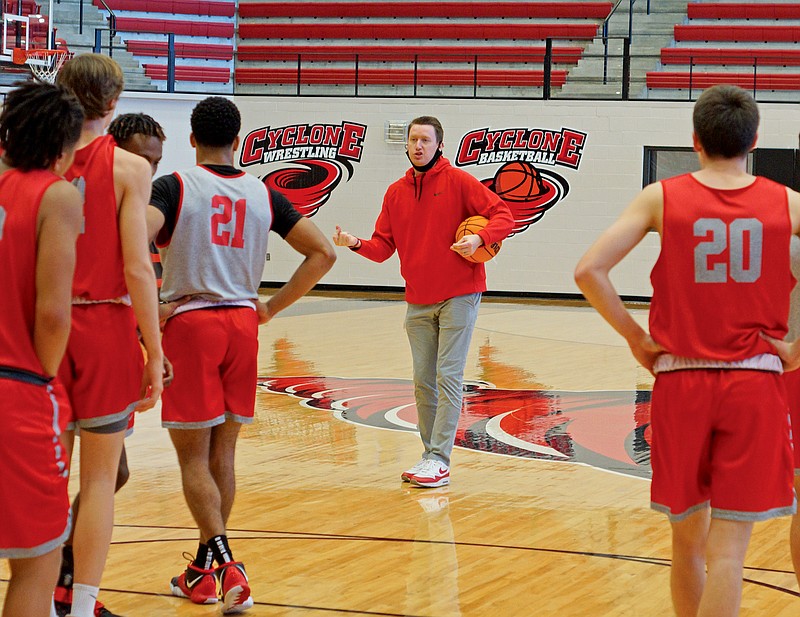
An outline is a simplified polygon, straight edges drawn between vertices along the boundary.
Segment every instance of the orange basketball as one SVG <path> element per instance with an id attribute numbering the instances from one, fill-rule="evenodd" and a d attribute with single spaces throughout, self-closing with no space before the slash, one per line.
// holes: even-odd
<path id="1" fill-rule="evenodd" d="M 544 193 L 546 189 L 540 173 L 534 166 L 524 161 L 513 161 L 503 165 L 496 173 L 494 179 L 494 191 L 506 201 L 519 202 L 526 202 Z"/>
<path id="2" fill-rule="evenodd" d="M 458 241 L 466 235 L 476 234 L 481 230 L 485 228 L 488 223 L 488 219 L 482 216 L 473 216 L 466 219 L 458 226 L 454 240 Z M 501 248 L 502 242 L 495 242 L 490 245 L 481 245 L 472 255 L 468 256 L 462 255 L 467 260 L 477 263 L 483 263 L 492 259 Z"/>

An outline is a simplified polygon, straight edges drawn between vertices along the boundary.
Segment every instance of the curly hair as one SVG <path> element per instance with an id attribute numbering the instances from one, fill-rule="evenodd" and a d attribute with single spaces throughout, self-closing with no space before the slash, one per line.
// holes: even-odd
<path id="1" fill-rule="evenodd" d="M 231 145 L 238 135 L 241 128 L 241 118 L 239 110 L 234 103 L 224 97 L 212 96 L 203 100 L 196 105 L 191 114 L 191 129 L 197 143 L 204 146 L 213 147 L 223 147 Z"/>
<path id="2" fill-rule="evenodd" d="M 0 118 L 0 144 L 4 150 L 4 158 L 10 166 L 23 170 L 48 169 L 66 149 L 73 147 L 79 139 L 84 119 L 84 111 L 79 101 L 70 90 L 63 87 L 44 83 L 26 82 L 7 93 Z"/>
<path id="3" fill-rule="evenodd" d="M 126 113 L 118 116 L 112 121 L 108 127 L 107 132 L 113 136 L 117 144 L 122 144 L 132 137 L 133 135 L 140 134 L 150 137 L 156 137 L 162 142 L 166 141 L 166 136 L 161 126 L 155 119 L 148 115 L 143 113 Z"/>
<path id="4" fill-rule="evenodd" d="M 86 53 L 74 57 L 66 62 L 57 75 L 56 83 L 67 87 L 73 91 L 82 104 L 87 120 L 94 120 L 104 117 L 110 110 L 114 101 L 118 99 L 124 88 L 124 77 L 123 72 L 119 64 L 111 58 L 100 54 Z"/>

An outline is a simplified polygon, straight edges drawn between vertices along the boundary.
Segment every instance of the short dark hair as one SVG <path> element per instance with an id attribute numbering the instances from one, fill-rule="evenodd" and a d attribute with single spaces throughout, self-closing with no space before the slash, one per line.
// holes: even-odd
<path id="1" fill-rule="evenodd" d="M 87 53 L 76 56 L 67 61 L 59 71 L 56 79 L 56 83 L 70 88 L 78 98 L 83 106 L 86 119 L 93 120 L 104 117 L 110 110 L 114 101 L 118 99 L 124 89 L 124 76 L 120 65 L 110 57 L 93 53 Z"/>
<path id="2" fill-rule="evenodd" d="M 731 85 L 716 85 L 704 91 L 694 106 L 693 119 L 694 131 L 704 150 L 708 155 L 714 157 L 735 158 L 747 154 L 752 146 L 756 137 L 759 123 L 759 112 L 757 104 L 750 93 L 739 87 Z"/>
<path id="3" fill-rule="evenodd" d="M 411 121 L 408 126 L 409 130 L 413 125 L 426 125 L 433 126 L 436 133 L 437 143 L 442 143 L 443 141 L 444 133 L 443 128 L 440 122 L 436 117 L 430 116 L 420 116 Z"/>
<path id="4" fill-rule="evenodd" d="M 231 145 L 239 134 L 241 127 L 241 118 L 239 110 L 233 102 L 228 99 L 217 96 L 213 96 L 200 101 L 193 110 L 191 116 L 191 129 L 197 143 L 204 146 L 215 147 L 223 147 Z"/>
<path id="5" fill-rule="evenodd" d="M 84 111 L 79 101 L 70 90 L 60 86 L 30 81 L 23 84 L 7 93 L 0 118 L 0 144 L 4 150 L 4 157 L 10 166 L 23 170 L 48 169 L 63 152 L 76 144 L 80 136 L 84 119 Z"/>
<path id="6" fill-rule="evenodd" d="M 113 136 L 117 144 L 121 144 L 130 139 L 133 135 L 140 134 L 150 137 L 156 137 L 162 142 L 166 140 L 165 134 L 161 126 L 155 119 L 148 115 L 143 113 L 126 113 L 118 116 L 112 121 L 108 127 L 108 133 Z"/>

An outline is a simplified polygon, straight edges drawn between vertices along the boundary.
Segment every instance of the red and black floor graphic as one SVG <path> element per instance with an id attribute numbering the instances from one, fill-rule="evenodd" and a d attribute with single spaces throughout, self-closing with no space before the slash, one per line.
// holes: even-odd
<path id="1" fill-rule="evenodd" d="M 576 463 L 636 477 L 650 478 L 650 391 L 564 391 L 529 389 L 499 389 L 487 382 L 464 383 L 463 409 L 456 437 L 456 446 L 510 456 Z M 375 428 L 415 431 L 417 422 L 412 381 L 402 379 L 318 377 L 314 376 L 260 377 L 257 385 L 263 391 L 297 397 L 305 407 L 329 411 L 342 420 Z"/>

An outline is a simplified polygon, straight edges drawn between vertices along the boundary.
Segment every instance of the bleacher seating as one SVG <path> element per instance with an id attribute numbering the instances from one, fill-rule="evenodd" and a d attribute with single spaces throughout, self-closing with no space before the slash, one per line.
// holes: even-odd
<path id="1" fill-rule="evenodd" d="M 106 0 L 106 4 L 114 11 L 142 11 L 152 13 L 182 14 L 202 16 L 216 16 L 233 17 L 235 13 L 235 3 L 231 2 L 208 0 Z M 99 0 L 95 0 L 95 6 L 102 6 Z"/>
<path id="2" fill-rule="evenodd" d="M 167 66 L 164 60 L 168 54 L 167 34 L 175 34 L 175 79 L 181 91 L 209 91 L 232 92 L 233 86 L 232 78 L 234 52 L 236 1 L 229 0 L 106 0 L 106 4 L 115 12 L 117 34 L 125 41 L 126 49 L 137 58 L 150 78 L 159 82 L 167 80 Z M 95 5 L 102 8 L 101 0 L 93 0 Z M 159 87 L 166 88 L 166 82 Z"/>
<path id="3" fill-rule="evenodd" d="M 415 71 L 411 69 L 332 69 L 302 69 L 299 77 L 301 85 L 324 84 L 333 84 L 344 85 L 355 84 L 357 75 L 359 85 L 413 85 L 472 86 L 475 82 L 479 86 L 514 86 L 521 87 L 530 86 L 541 87 L 544 82 L 544 70 L 479 70 L 475 72 L 470 69 L 423 69 Z M 297 68 L 239 68 L 236 75 L 237 83 L 250 84 L 298 84 Z M 552 71 L 552 85 L 559 87 L 565 83 L 567 71 Z"/>
<path id="4" fill-rule="evenodd" d="M 590 39 L 597 35 L 597 26 L 592 24 L 522 24 L 510 25 L 493 23 L 463 24 L 445 23 L 403 24 L 382 23 L 378 24 L 366 23 L 331 24 L 303 23 L 245 23 L 239 25 L 239 36 L 243 39 L 321 39 L 325 40 L 340 39 L 367 39 L 380 40 L 399 39 L 403 40 L 414 39 L 440 40 L 445 39 L 499 39 L 540 40 L 548 38 L 575 39 Z"/>
<path id="5" fill-rule="evenodd" d="M 118 17 L 116 21 L 117 31 L 128 31 L 135 32 L 172 34 L 205 37 L 217 37 L 231 39 L 235 31 L 233 23 L 221 23 L 190 20 L 151 19 Z"/>
<path id="6" fill-rule="evenodd" d="M 689 23 L 674 25 L 675 46 L 663 48 L 660 55 L 662 70 L 647 72 L 647 88 L 654 89 L 700 90 L 719 83 L 732 83 L 754 91 L 774 91 L 800 90 L 800 24 L 800 3 L 690 2 L 686 5 Z"/>
<path id="7" fill-rule="evenodd" d="M 688 89 L 700 90 L 718 84 L 728 84 L 737 85 L 750 91 L 757 90 L 800 90 L 800 84 L 797 75 L 791 74 L 740 73 L 728 72 L 719 73 L 701 72 L 693 72 L 690 76 L 689 72 L 671 72 L 661 71 L 647 73 L 647 85 L 651 88 Z"/>
<path id="8" fill-rule="evenodd" d="M 241 62 L 288 57 L 295 59 L 300 55 L 313 54 L 315 59 L 321 61 L 351 60 L 357 56 L 362 60 L 387 62 L 391 61 L 420 60 L 430 62 L 468 62 L 473 60 L 477 54 L 483 62 L 531 62 L 542 63 L 545 55 L 545 47 L 492 46 L 478 52 L 453 46 L 425 46 L 422 50 L 402 48 L 388 45 L 325 45 L 322 49 L 317 45 L 250 45 L 240 47 L 238 57 Z M 580 60 L 583 49 L 579 47 L 559 47 L 554 45 L 552 49 L 552 62 L 564 64 L 575 64 Z"/>
<path id="9" fill-rule="evenodd" d="M 213 45 L 194 43 L 183 43 L 177 42 L 175 46 L 175 54 L 177 58 L 215 59 L 220 60 L 232 60 L 234 55 L 233 45 Z M 127 41 L 127 50 L 135 55 L 143 56 L 164 57 L 168 55 L 168 43 L 164 41 L 131 40 Z"/>
<path id="10" fill-rule="evenodd" d="M 206 83 L 228 83 L 230 80 L 230 69 L 222 67 L 206 67 L 176 66 L 175 73 L 175 80 Z M 154 79 L 159 80 L 167 80 L 168 65 L 144 64 L 145 74 Z"/>
<path id="11" fill-rule="evenodd" d="M 585 47 L 598 33 L 598 28 L 613 6 L 611 2 L 556 1 L 538 2 L 447 1 L 375 2 L 296 2 L 248 2 L 239 4 L 239 14 L 236 83 L 245 85 L 298 84 L 298 63 L 300 85 L 353 85 L 358 71 L 358 84 L 396 86 L 408 85 L 542 87 L 544 73 L 545 39 L 553 39 L 551 61 L 563 67 L 551 70 L 551 86 L 563 86 L 568 67 L 577 64 Z"/>
<path id="12" fill-rule="evenodd" d="M 355 18 L 366 17 L 395 18 L 479 18 L 483 19 L 512 18 L 558 18 L 603 19 L 610 13 L 611 2 L 560 1 L 538 2 L 483 2 L 477 1 L 441 2 L 250 2 L 240 3 L 239 14 L 241 18 L 268 18 L 279 17 L 306 18 L 339 17 L 346 16 Z"/>

